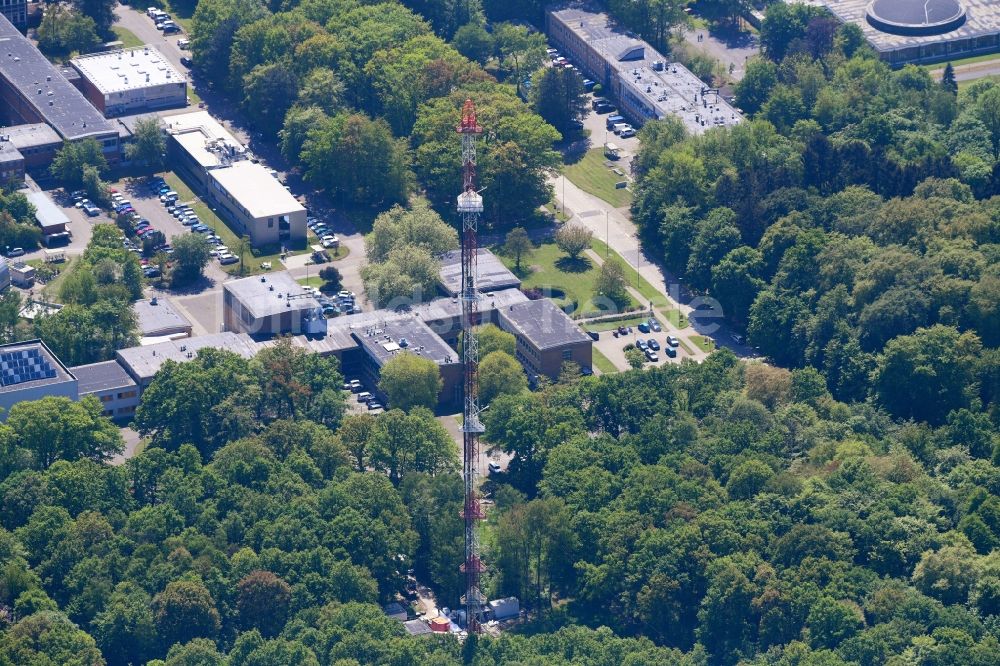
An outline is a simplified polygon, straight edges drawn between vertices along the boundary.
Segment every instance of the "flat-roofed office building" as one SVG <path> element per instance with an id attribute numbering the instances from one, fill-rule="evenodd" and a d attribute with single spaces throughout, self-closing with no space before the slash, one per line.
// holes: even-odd
<path id="1" fill-rule="evenodd" d="M 557 378 L 564 362 L 573 362 L 584 368 L 592 368 L 592 340 L 580 327 L 549 299 L 540 299 L 516 303 L 497 310 L 499 328 L 514 334 L 516 341 L 515 355 L 530 374 L 545 375 L 553 379 Z"/>
<path id="2" fill-rule="evenodd" d="M 742 115 L 723 98 L 680 63 L 670 60 L 644 41 L 617 27 L 608 15 L 589 3 L 578 2 L 546 13 L 546 28 L 550 39 L 572 63 L 601 85 L 609 96 L 618 104 L 620 113 L 636 126 L 672 115 L 680 119 L 691 134 L 700 134 L 713 127 L 734 125 L 743 121 Z"/>
<path id="3" fill-rule="evenodd" d="M 55 130 L 46 123 L 31 123 L 4 127 L 0 127 L 0 135 L 23 156 L 25 170 L 49 165 L 56 153 L 63 145 L 63 140 Z"/>
<path id="4" fill-rule="evenodd" d="M 0 123 L 11 125 L 44 123 L 53 129 L 62 141 L 76 141 L 92 138 L 99 143 L 105 156 L 111 164 L 119 161 L 118 131 L 87 99 L 81 92 L 66 80 L 55 66 L 47 60 L 29 40 L 22 35 L 6 17 L 0 15 L 0 41 L 4 45 L 0 50 Z M 27 161 L 28 155 L 18 146 Z"/>
<path id="5" fill-rule="evenodd" d="M 5 420 L 13 406 L 20 402 L 37 400 L 49 396 L 61 396 L 74 400 L 78 400 L 78 383 L 76 378 L 40 339 L 0 345 L 0 420 Z"/>
<path id="6" fill-rule="evenodd" d="M 285 271 L 258 277 L 251 277 L 226 282 L 223 286 L 223 304 L 224 326 L 227 331 L 244 333 L 256 337 L 267 337 L 279 335 L 326 335 L 327 321 L 317 300 Z"/>
<path id="7" fill-rule="evenodd" d="M 100 401 L 105 416 L 118 420 L 127 420 L 133 416 L 139 403 L 139 390 L 137 384 L 117 361 L 113 360 L 72 367 L 71 371 L 78 381 L 78 393 L 80 398 L 91 395 Z"/>
<path id="8" fill-rule="evenodd" d="M 265 167 L 252 161 L 246 148 L 207 112 L 200 111 L 164 118 L 169 136 L 168 151 L 172 161 L 201 191 L 223 216 L 237 234 L 249 236 L 254 247 L 306 240 L 306 210 Z"/>
<path id="9" fill-rule="evenodd" d="M 176 70 L 158 50 L 151 46 L 146 46 L 80 56 L 69 61 L 80 74 L 82 89 L 88 100 L 108 118 L 145 111 L 187 106 L 187 85 L 185 77 Z"/>

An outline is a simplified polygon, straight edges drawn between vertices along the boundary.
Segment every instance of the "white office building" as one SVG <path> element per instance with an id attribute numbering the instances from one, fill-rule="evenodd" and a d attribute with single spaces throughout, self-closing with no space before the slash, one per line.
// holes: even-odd
<path id="1" fill-rule="evenodd" d="M 80 56 L 71 60 L 71 64 L 81 75 L 83 92 L 90 102 L 108 118 L 118 116 L 165 108 L 182 107 L 187 104 L 187 85 L 185 77 L 175 69 L 156 48 L 148 46 Z"/>

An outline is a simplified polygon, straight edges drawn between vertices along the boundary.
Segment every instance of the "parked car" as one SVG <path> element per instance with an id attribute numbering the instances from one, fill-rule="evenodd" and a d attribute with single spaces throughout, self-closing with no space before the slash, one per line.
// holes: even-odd
<path id="1" fill-rule="evenodd" d="M 240 262 L 239 261 L 238 257 L 230 254 L 230 255 L 219 257 L 219 263 L 223 265 L 228 265 Z"/>
<path id="2" fill-rule="evenodd" d="M 654 351 L 650 349 L 646 349 L 645 353 L 647 360 L 651 362 L 658 362 L 659 360 L 658 354 Z"/>
<path id="3" fill-rule="evenodd" d="M 160 277 L 161 273 L 158 267 L 148 267 L 143 270 L 144 276 L 148 278 L 155 278 Z"/>
<path id="4" fill-rule="evenodd" d="M 649 333 L 650 331 L 650 327 L 648 323 L 646 322 L 642 322 L 637 325 L 638 330 L 643 333 Z"/>
<path id="5" fill-rule="evenodd" d="M 182 49 L 186 49 L 188 48 L 190 44 L 190 40 L 186 39 L 178 39 L 177 44 L 178 48 Z"/>
<path id="6" fill-rule="evenodd" d="M 643 351 L 647 350 L 648 346 L 645 340 L 640 338 L 635 343 L 637 348 Z"/>
<path id="7" fill-rule="evenodd" d="M 369 401 L 375 397 L 369 392 L 365 391 L 357 394 L 357 403 L 364 403 Z"/>
<path id="8" fill-rule="evenodd" d="M 367 410 L 372 411 L 384 408 L 379 402 L 372 400 L 367 403 Z"/>
<path id="9" fill-rule="evenodd" d="M 16 247 L 11 249 L 7 252 L 7 257 L 13 258 L 23 256 L 25 255 L 25 250 L 20 247 Z"/>
<path id="10" fill-rule="evenodd" d="M 658 321 L 652 318 L 650 318 L 648 322 L 650 327 L 652 331 L 657 332 L 661 332 L 662 328 Z"/>
<path id="11" fill-rule="evenodd" d="M 499 464 L 491 461 L 488 465 L 488 469 L 490 474 L 498 474 L 501 472 L 501 468 Z"/>
<path id="12" fill-rule="evenodd" d="M 654 339 L 650 339 L 647 344 L 650 350 L 659 351 L 661 347 L 659 343 Z"/>
<path id="13" fill-rule="evenodd" d="M 162 203 L 167 204 L 171 204 L 175 202 L 178 198 L 178 194 L 172 190 L 168 190 L 167 192 L 161 194 L 159 198 Z"/>
<path id="14" fill-rule="evenodd" d="M 671 347 L 679 347 L 679 339 L 672 335 L 668 335 L 666 339 L 667 345 Z"/>
<path id="15" fill-rule="evenodd" d="M 101 213 L 100 209 L 92 204 L 87 204 L 82 208 L 87 215 L 91 217 L 97 216 Z"/>
<path id="16" fill-rule="evenodd" d="M 599 332 L 595 331 L 588 331 L 588 335 L 592 340 L 596 341 L 600 339 L 600 335 Z"/>
<path id="17" fill-rule="evenodd" d="M 674 347 L 666 346 L 663 351 L 666 355 L 671 358 L 677 358 L 677 351 Z"/>
<path id="18" fill-rule="evenodd" d="M 171 22 L 167 22 L 162 28 L 164 35 L 171 34 L 176 34 L 181 32 L 181 28 L 178 24 Z"/>
<path id="19" fill-rule="evenodd" d="M 190 68 L 193 66 L 193 62 L 191 58 L 184 56 L 182 56 L 179 61 L 184 66 L 188 68 Z"/>

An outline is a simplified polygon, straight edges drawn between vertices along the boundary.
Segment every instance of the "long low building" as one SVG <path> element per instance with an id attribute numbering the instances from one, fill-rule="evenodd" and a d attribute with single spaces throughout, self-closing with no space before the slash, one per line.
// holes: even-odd
<path id="1" fill-rule="evenodd" d="M 130 419 L 139 405 L 139 389 L 136 383 L 116 360 L 102 362 L 74 367 L 70 369 L 77 380 L 78 393 L 81 398 L 91 394 L 101 402 L 105 416 L 118 420 Z"/>
<path id="2" fill-rule="evenodd" d="M 0 123 L 7 125 L 44 123 L 52 128 L 62 141 L 97 140 L 110 164 L 117 163 L 119 158 L 118 132 L 116 128 L 98 112 L 79 90 L 67 81 L 56 67 L 46 59 L 30 41 L 16 29 L 5 16 L 0 15 L 0 41 L 4 45 L 0 49 Z M 18 147 L 27 160 L 28 155 Z"/>
<path id="3" fill-rule="evenodd" d="M 546 26 L 550 40 L 565 53 L 567 58 L 594 80 L 600 83 L 609 96 L 615 100 L 623 116 L 636 125 L 670 116 L 679 118 L 691 134 L 700 134 L 713 127 L 734 125 L 743 121 L 742 115 L 715 90 L 703 82 L 680 63 L 671 61 L 647 43 L 617 28 L 608 15 L 587 3 L 579 2 L 569 7 L 552 10 L 546 13 Z"/>
<path id="4" fill-rule="evenodd" d="M 251 160 L 247 149 L 207 112 L 199 111 L 165 118 L 166 128 L 169 135 L 168 152 L 174 164 L 210 201 L 239 235 L 248 235 L 254 247 L 306 241 L 306 210 L 265 167 Z"/>
<path id="5" fill-rule="evenodd" d="M 521 281 L 513 272 L 506 267 L 498 257 L 489 250 L 484 248 L 479 248 L 476 257 L 477 269 L 476 284 L 479 292 L 489 292 L 520 287 Z M 440 281 L 441 287 L 445 293 L 451 296 L 456 296 L 462 292 L 462 256 L 460 250 L 454 250 L 444 254 L 441 258 Z"/>

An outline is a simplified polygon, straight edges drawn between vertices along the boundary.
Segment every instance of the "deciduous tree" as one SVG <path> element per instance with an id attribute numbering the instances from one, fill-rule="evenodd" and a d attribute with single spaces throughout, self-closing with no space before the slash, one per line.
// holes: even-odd
<path id="1" fill-rule="evenodd" d="M 437 364 L 432 360 L 404 351 L 391 359 L 382 366 L 380 373 L 379 387 L 388 397 L 390 406 L 406 411 L 416 407 L 435 408 L 438 402 L 438 398 L 443 386 L 443 382 Z"/>
<path id="2" fill-rule="evenodd" d="M 575 224 L 566 224 L 559 229 L 555 235 L 555 241 L 560 250 L 567 254 L 570 259 L 577 259 L 584 250 L 590 247 L 591 241 L 593 237 L 593 232 L 585 227 Z"/>

